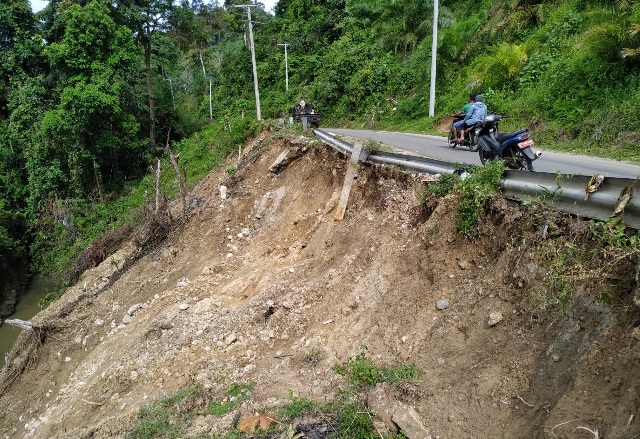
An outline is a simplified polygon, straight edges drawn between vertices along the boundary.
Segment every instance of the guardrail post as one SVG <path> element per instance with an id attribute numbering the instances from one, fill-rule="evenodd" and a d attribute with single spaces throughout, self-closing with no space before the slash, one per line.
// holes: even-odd
<path id="1" fill-rule="evenodd" d="M 335 215 L 335 220 L 339 221 L 343 219 L 346 209 L 346 207 L 352 184 L 357 171 L 357 168 L 362 148 L 362 142 L 355 142 L 350 160 L 348 164 L 343 187 L 337 209 Z"/>
<path id="2" fill-rule="evenodd" d="M 305 116 L 301 116 L 301 117 L 303 132 L 306 132 L 307 130 L 307 117 Z"/>

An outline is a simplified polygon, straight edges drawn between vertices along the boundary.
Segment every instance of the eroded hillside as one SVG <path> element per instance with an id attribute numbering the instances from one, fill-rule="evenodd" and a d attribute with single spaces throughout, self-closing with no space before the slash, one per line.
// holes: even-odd
<path id="1" fill-rule="evenodd" d="M 346 158 L 325 145 L 302 138 L 281 137 L 268 132 L 245 150 L 243 160 L 231 177 L 221 167 L 193 190 L 196 208 L 182 227 L 98 295 L 93 295 L 135 250 L 132 242 L 88 272 L 60 299 L 32 320 L 45 330 L 37 335 L 22 333 L 11 367 L 2 373 L 0 434 L 6 438 L 129 438 L 141 407 L 196 385 L 222 397 L 229 383 L 255 382 L 249 398 L 224 417 L 203 414 L 190 420 L 182 437 L 215 437 L 229 431 L 234 421 L 289 401 L 291 394 L 324 402 L 346 386 L 346 380 L 332 369 L 367 347 L 367 355 L 378 364 L 412 364 L 424 372 L 416 382 L 400 387 L 384 387 L 388 397 L 416 410 L 425 434 L 407 437 L 476 438 L 590 438 L 597 429 L 601 438 L 630 438 L 640 436 L 640 386 L 638 310 L 633 301 L 635 285 L 627 281 L 632 265 L 621 265 L 626 272 L 589 276 L 599 265 L 585 266 L 582 278 L 576 273 L 566 314 L 553 307 L 542 308 L 551 268 L 539 249 L 552 248 L 559 237 L 574 236 L 578 244 L 587 245 L 586 223 L 560 215 L 554 217 L 554 234 L 531 225 L 541 219 L 519 205 L 495 197 L 482 216 L 478 235 L 468 240 L 455 230 L 456 198 L 451 196 L 419 203 L 426 182 L 392 167 L 364 166 L 359 170 L 343 221 L 333 219 L 347 164 Z M 620 293 L 607 304 L 600 290 L 611 275 L 621 280 Z M 269 168 L 286 148 L 292 161 L 273 172 Z M 226 198 L 221 198 L 219 185 L 228 187 Z"/>

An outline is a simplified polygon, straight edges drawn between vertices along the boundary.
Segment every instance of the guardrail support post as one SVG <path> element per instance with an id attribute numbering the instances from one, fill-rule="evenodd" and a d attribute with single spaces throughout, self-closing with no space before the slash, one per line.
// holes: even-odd
<path id="1" fill-rule="evenodd" d="M 306 132 L 307 130 L 307 117 L 305 116 L 301 116 L 301 117 L 303 132 Z"/>
<path id="2" fill-rule="evenodd" d="M 360 155 L 362 148 L 362 142 L 355 142 L 350 160 L 348 164 L 343 187 L 337 209 L 335 215 L 335 220 L 341 221 L 344 216 L 348 199 L 353 181 L 356 174 Z"/>

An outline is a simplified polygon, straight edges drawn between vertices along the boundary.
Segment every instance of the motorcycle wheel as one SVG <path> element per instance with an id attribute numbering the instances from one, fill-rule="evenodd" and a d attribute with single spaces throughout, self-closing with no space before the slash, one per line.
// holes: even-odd
<path id="1" fill-rule="evenodd" d="M 482 149 L 479 149 L 479 157 L 482 164 L 483 165 L 485 165 L 488 160 L 487 156 L 486 158 L 484 152 Z"/>
<path id="2" fill-rule="evenodd" d="M 524 170 L 533 171 L 533 164 L 532 160 L 527 157 L 520 149 L 517 149 L 514 153 L 514 158 L 518 161 L 520 165 L 518 170 Z"/>
<path id="3" fill-rule="evenodd" d="M 479 150 L 479 143 L 478 138 L 475 134 L 475 132 L 471 131 L 469 135 L 469 142 L 468 146 L 471 151 L 475 152 Z"/>
<path id="4" fill-rule="evenodd" d="M 457 146 L 456 142 L 454 142 L 454 136 L 453 129 L 450 129 L 449 135 L 448 138 L 448 146 L 453 149 L 454 148 Z"/>

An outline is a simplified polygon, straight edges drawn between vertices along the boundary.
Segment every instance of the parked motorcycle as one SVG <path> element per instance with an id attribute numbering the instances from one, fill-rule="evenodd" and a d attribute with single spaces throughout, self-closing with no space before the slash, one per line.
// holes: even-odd
<path id="1" fill-rule="evenodd" d="M 498 122 L 507 116 L 496 114 L 488 114 L 481 129 L 478 140 L 479 148 L 479 156 L 483 165 L 489 160 L 503 160 L 505 169 L 520 170 L 526 170 L 533 171 L 533 162 L 541 156 L 542 152 L 534 152 L 530 147 L 535 143 L 530 139 L 528 129 L 524 128 L 516 131 L 502 133 L 498 133 Z"/>
<path id="2" fill-rule="evenodd" d="M 464 119 L 465 114 L 461 114 L 463 115 L 454 116 L 450 129 L 448 137 L 448 145 L 450 148 L 454 148 L 458 145 L 463 145 L 468 147 L 473 152 L 478 151 L 478 135 L 482 127 L 482 124 L 476 124 L 474 127 L 465 129 L 464 137 L 457 145 L 454 141 L 455 137 L 453 131 L 453 123 L 457 122 Z"/>
<path id="3" fill-rule="evenodd" d="M 310 104 L 307 103 L 303 108 L 300 104 L 296 104 L 292 111 L 292 115 L 295 121 L 300 121 L 303 116 L 307 118 L 307 122 L 314 128 L 318 128 L 321 120 L 321 115 L 318 113 L 316 113 L 314 107 Z"/>

